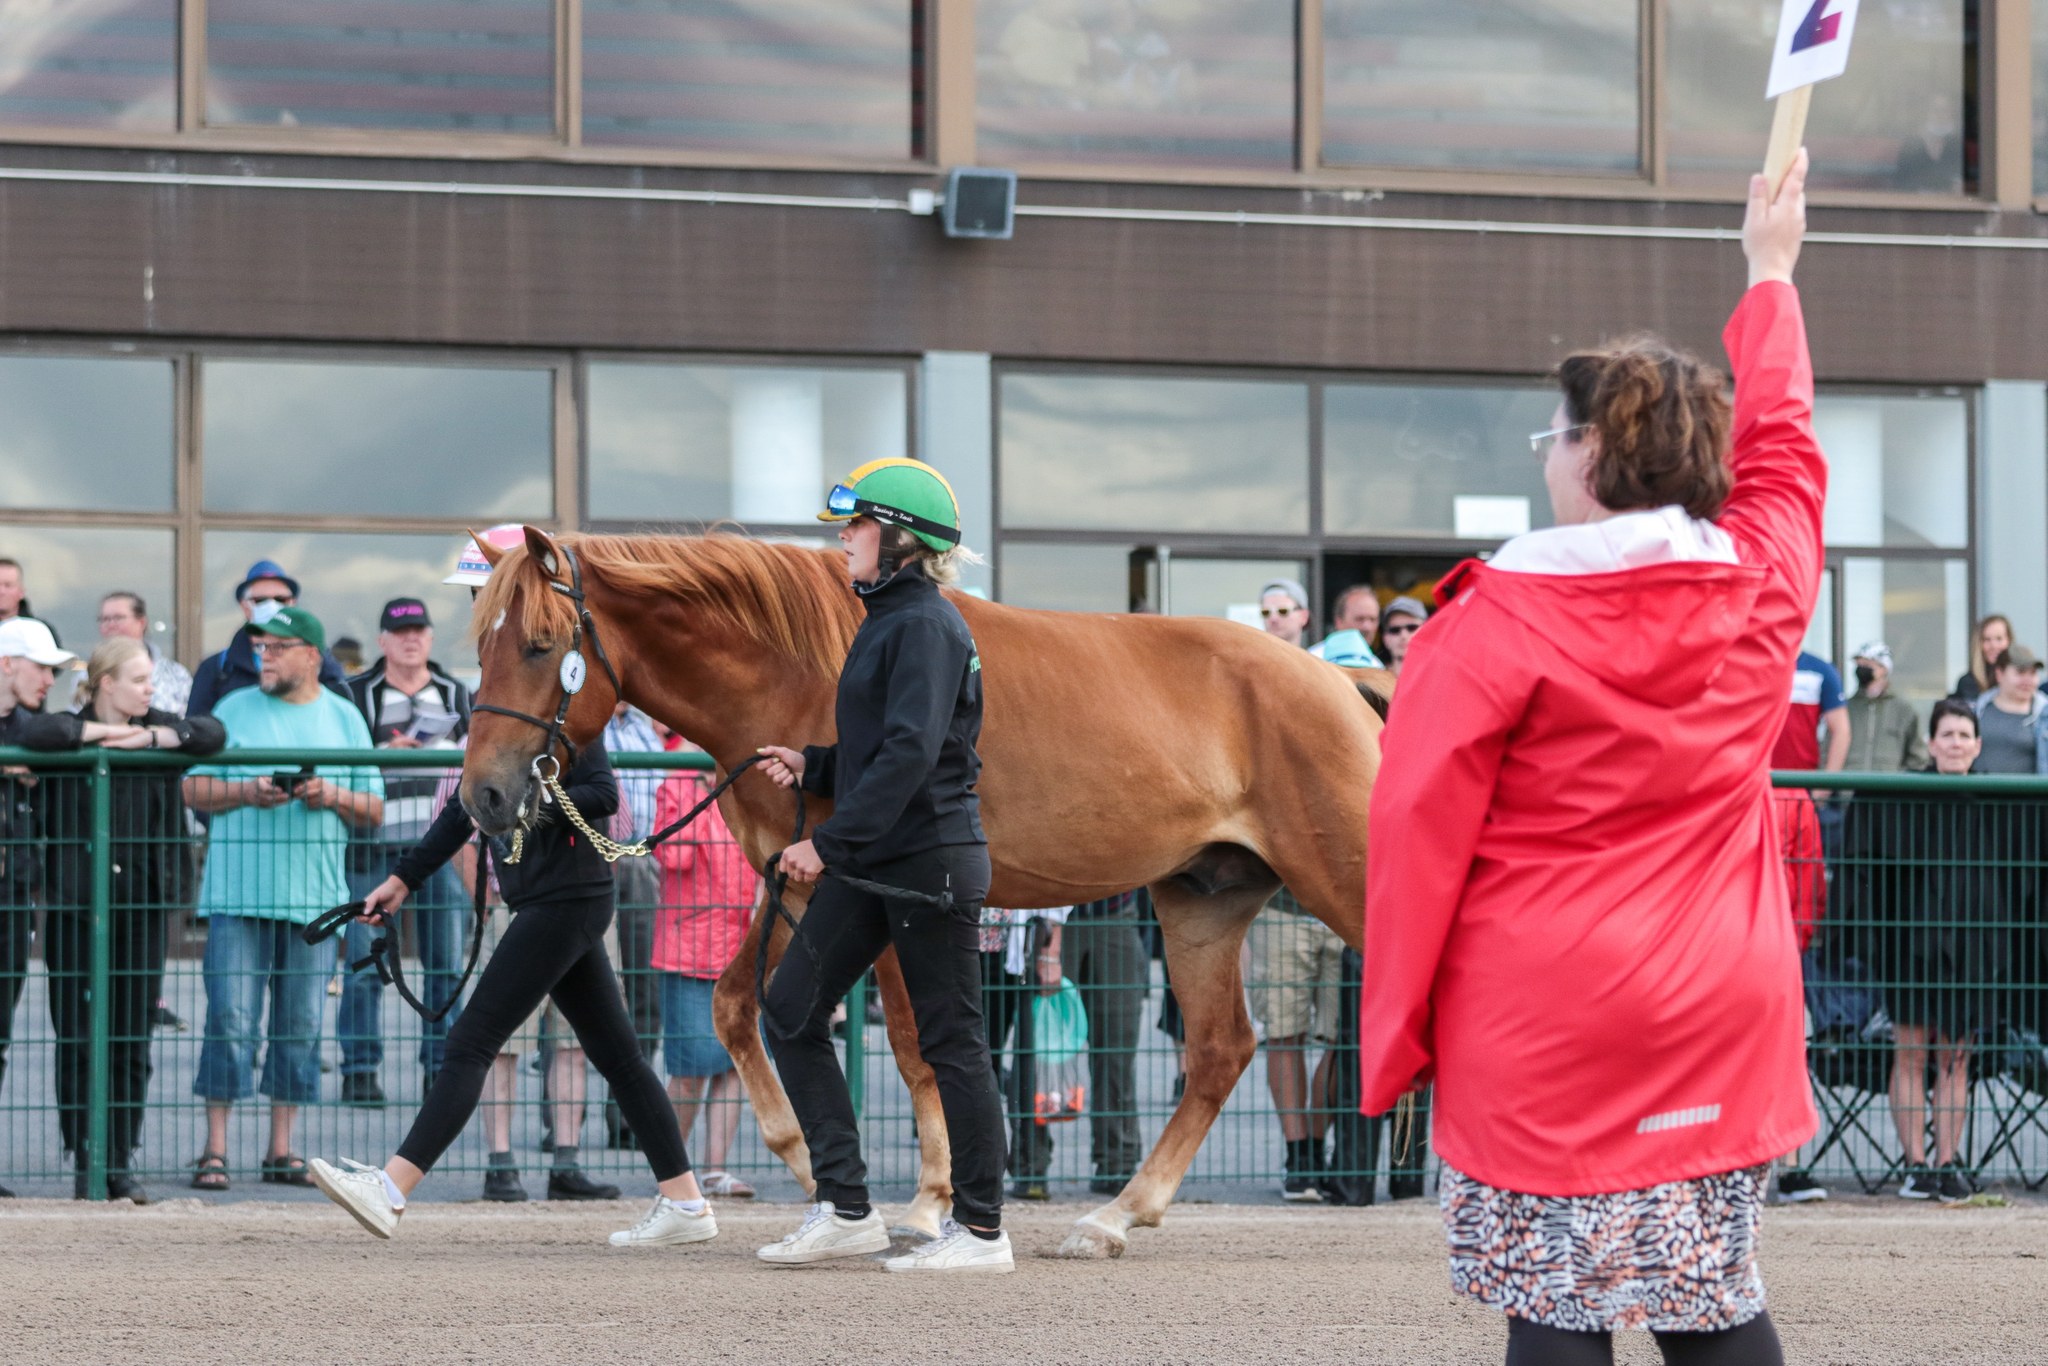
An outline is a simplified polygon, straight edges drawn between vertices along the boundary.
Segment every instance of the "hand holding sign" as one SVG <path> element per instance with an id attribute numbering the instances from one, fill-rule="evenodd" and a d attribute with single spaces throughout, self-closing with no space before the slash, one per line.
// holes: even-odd
<path id="1" fill-rule="evenodd" d="M 1847 65 L 1859 0 L 1784 0 L 1766 96 L 1777 101 L 1764 170 L 1773 196 L 1782 184 L 1803 139 L 1813 84 L 1843 75 Z"/>

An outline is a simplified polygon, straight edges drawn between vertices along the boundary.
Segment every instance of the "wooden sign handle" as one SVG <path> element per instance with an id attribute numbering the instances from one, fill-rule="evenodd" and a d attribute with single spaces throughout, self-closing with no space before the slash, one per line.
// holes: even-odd
<path id="1" fill-rule="evenodd" d="M 1796 87 L 1777 98 L 1765 161 L 1764 171 L 1771 194 L 1775 198 L 1803 141 L 1813 85 Z"/>

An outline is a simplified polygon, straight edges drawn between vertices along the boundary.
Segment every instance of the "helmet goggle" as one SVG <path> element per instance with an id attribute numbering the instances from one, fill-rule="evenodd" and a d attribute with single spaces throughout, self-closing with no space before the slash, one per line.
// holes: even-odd
<path id="1" fill-rule="evenodd" d="M 835 484 L 828 495 L 827 502 L 827 510 L 836 516 L 847 517 L 858 515 L 860 501 L 852 489 L 843 484 Z"/>
<path id="2" fill-rule="evenodd" d="M 958 544 L 960 537 L 959 529 L 927 520 L 902 510 L 859 497 L 853 489 L 843 484 L 835 484 L 827 496 L 827 517 L 841 519 L 865 516 L 927 534 L 951 544 Z"/>

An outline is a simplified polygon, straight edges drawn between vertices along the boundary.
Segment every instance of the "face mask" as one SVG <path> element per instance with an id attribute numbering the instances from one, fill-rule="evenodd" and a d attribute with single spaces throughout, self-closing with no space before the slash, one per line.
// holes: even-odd
<path id="1" fill-rule="evenodd" d="M 1856 678 L 1861 689 L 1867 689 L 1874 683 L 1876 676 L 1875 669 L 1869 665 L 1857 665 L 1855 671 Z"/>

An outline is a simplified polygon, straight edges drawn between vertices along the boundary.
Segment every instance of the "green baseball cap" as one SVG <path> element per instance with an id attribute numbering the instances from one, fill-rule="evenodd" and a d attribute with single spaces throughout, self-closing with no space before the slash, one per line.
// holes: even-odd
<path id="1" fill-rule="evenodd" d="M 326 638 L 321 621 L 306 609 L 298 606 L 280 606 L 258 621 L 252 621 L 253 628 L 258 634 L 302 640 L 318 649 L 325 650 Z"/>

